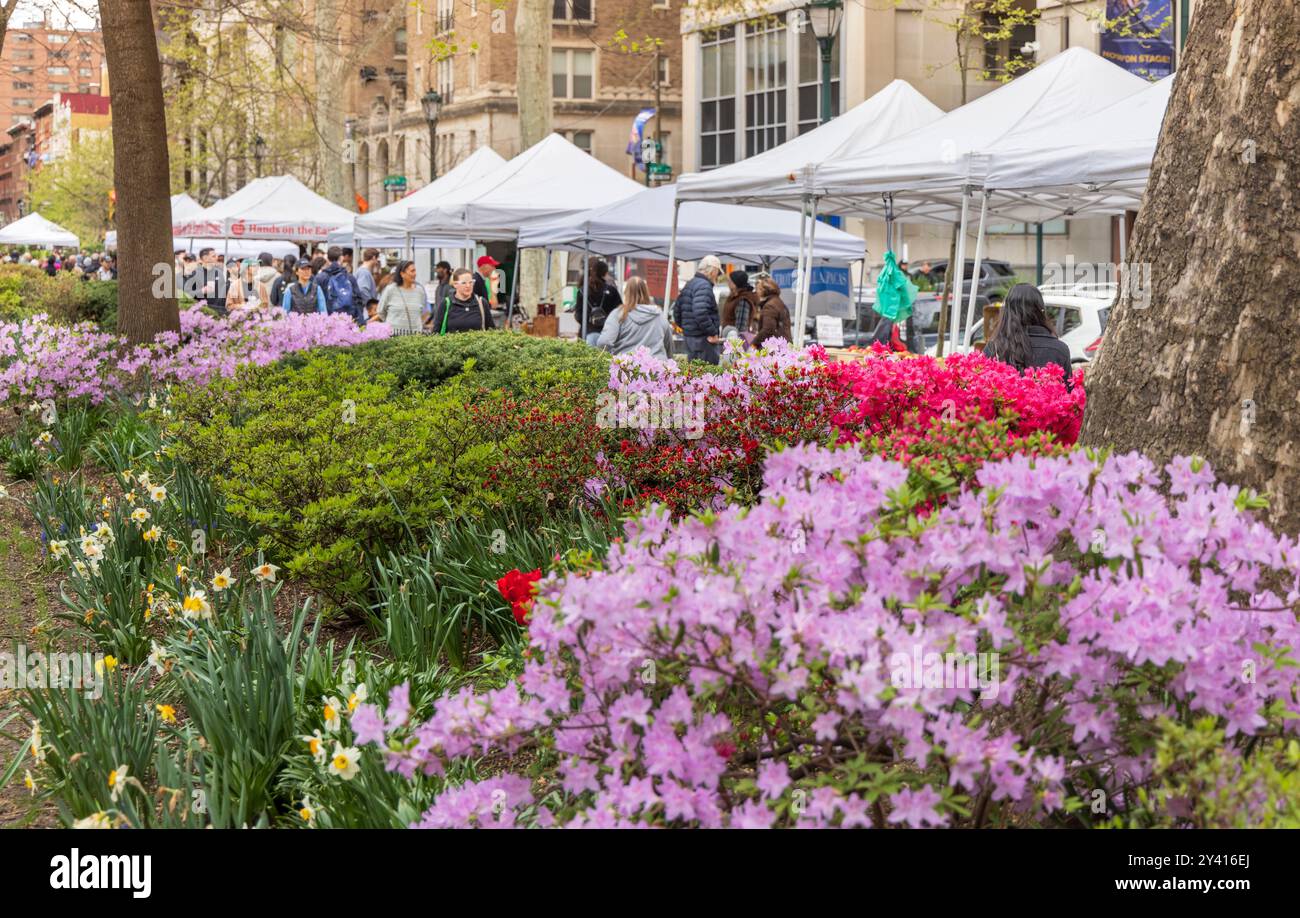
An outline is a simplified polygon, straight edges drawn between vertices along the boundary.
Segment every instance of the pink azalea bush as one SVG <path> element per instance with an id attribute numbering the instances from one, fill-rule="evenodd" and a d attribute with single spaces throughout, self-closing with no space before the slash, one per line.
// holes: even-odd
<path id="1" fill-rule="evenodd" d="M 286 315 L 278 310 L 245 310 L 222 319 L 195 308 L 181 312 L 181 333 L 161 333 L 152 344 L 130 348 L 122 337 L 100 331 L 91 322 L 69 326 L 55 323 L 42 314 L 17 322 L 0 324 L 0 400 L 63 399 L 86 397 L 94 404 L 145 379 L 156 382 L 204 384 L 218 377 L 233 377 L 239 365 L 267 365 L 292 352 L 323 346 L 345 346 L 391 335 L 391 328 L 381 323 L 361 329 L 345 315 Z"/>
<path id="2" fill-rule="evenodd" d="M 839 386 L 857 403 L 834 420 L 844 442 L 909 430 L 924 435 L 936 419 L 950 421 L 976 416 L 985 420 L 1012 415 L 1016 435 L 1044 432 L 1052 434 L 1060 443 L 1073 444 L 1077 439 L 1086 402 L 1082 369 L 1074 372 L 1071 388 L 1067 388 L 1059 366 L 1028 370 L 1023 375 L 1009 365 L 974 353 L 938 358 L 923 356 L 893 357 L 880 350 L 860 363 L 834 363 L 825 368 Z"/>
<path id="3" fill-rule="evenodd" d="M 531 753 L 532 776 L 503 773 L 446 790 L 416 824 L 420 826 L 907 826 L 1073 824 L 1124 814 L 1163 805 L 1152 789 L 1159 724 L 1214 718 L 1237 750 L 1253 736 L 1293 734 L 1300 706 L 1287 654 L 1300 642 L 1300 542 L 1274 534 L 1255 517 L 1260 499 L 1217 481 L 1200 460 L 1178 458 L 1161 471 L 1142 455 L 1015 457 L 982 466 L 977 484 L 920 520 L 908 504 L 905 466 L 855 450 L 803 445 L 770 456 L 760 504 L 730 508 L 675 522 L 659 507 L 632 521 L 601 567 L 543 579 L 530 621 L 526 668 L 515 684 L 488 692 L 466 688 L 437 702 L 427 720 L 412 724 L 404 695 L 359 708 L 353 720 L 359 742 L 380 744 L 391 770 L 443 774 L 456 759 Z"/>

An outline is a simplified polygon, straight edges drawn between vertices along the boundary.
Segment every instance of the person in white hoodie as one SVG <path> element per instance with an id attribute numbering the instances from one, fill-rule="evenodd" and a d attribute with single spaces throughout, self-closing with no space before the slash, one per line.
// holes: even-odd
<path id="1" fill-rule="evenodd" d="M 651 302 L 648 286 L 643 278 L 633 275 L 626 282 L 622 296 L 623 302 L 621 308 L 609 315 L 600 334 L 597 346 L 615 355 L 630 353 L 644 346 L 655 356 L 664 360 L 671 359 L 673 352 L 673 336 L 671 326 L 662 310 Z"/>

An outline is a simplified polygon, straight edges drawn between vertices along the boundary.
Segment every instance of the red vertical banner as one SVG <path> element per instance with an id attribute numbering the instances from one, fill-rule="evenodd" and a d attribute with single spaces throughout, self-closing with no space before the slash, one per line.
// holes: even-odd
<path id="1" fill-rule="evenodd" d="M 652 299 L 663 299 L 667 277 L 667 260 L 642 260 L 641 265 Z M 674 270 L 670 299 L 675 299 L 680 287 L 679 271 Z"/>

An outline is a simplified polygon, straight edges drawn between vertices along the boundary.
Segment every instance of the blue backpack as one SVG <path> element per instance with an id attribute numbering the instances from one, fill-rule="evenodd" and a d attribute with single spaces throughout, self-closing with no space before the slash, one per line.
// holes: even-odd
<path id="1" fill-rule="evenodd" d="M 354 306 L 354 294 L 351 276 L 345 271 L 340 271 L 330 276 L 325 292 L 330 312 L 344 312 L 352 314 Z"/>

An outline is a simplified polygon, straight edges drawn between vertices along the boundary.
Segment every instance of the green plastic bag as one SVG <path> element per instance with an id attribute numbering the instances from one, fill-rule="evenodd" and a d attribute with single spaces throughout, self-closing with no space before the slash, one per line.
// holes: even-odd
<path id="1" fill-rule="evenodd" d="M 897 323 L 903 322 L 911 316 L 918 289 L 908 276 L 898 267 L 895 255 L 892 251 L 886 251 L 884 265 L 877 280 L 875 311 L 885 318 Z"/>

